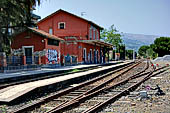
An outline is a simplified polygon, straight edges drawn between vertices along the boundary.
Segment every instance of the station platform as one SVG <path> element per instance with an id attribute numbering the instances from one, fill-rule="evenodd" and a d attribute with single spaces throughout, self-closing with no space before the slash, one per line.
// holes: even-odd
<path id="1" fill-rule="evenodd" d="M 54 68 L 42 68 L 37 70 L 33 70 L 29 71 L 31 70 L 26 71 L 28 70 L 18 72 L 10 73 L 0 73 L 0 79 L 10 78 L 14 77 L 27 76 L 37 74 L 47 73 L 47 74 L 51 72 L 52 72 L 56 73 L 54 72 L 65 71 L 75 69 L 80 69 L 88 67 L 93 67 L 98 65 L 100 64 L 90 64 L 88 65 L 83 65 L 69 66 L 65 66 Z M 118 62 L 113 62 L 116 63 Z"/>
<path id="2" fill-rule="evenodd" d="M 125 61 L 111 61 L 111 62 L 103 64 L 84 64 L 72 66 L 63 66 L 55 68 L 42 68 L 35 70 L 26 70 L 17 72 L 9 73 L 0 73 L 0 84 L 3 83 L 16 80 L 33 78 L 37 78 L 41 76 L 44 76 L 48 74 L 49 75 L 55 74 L 59 74 L 63 72 L 72 70 L 77 69 L 81 70 L 82 69 L 91 68 L 99 66 L 112 65 L 119 63 L 123 63 Z"/>
<path id="3" fill-rule="evenodd" d="M 111 62 L 110 63 L 114 64 L 112 65 L 101 66 L 101 68 L 99 68 L 83 72 L 71 74 L 56 77 L 42 80 L 40 80 L 32 82 L 25 83 L 12 86 L 10 86 L 6 88 L 0 90 L 0 102 L 8 103 L 30 92 L 39 88 L 45 87 L 48 86 L 59 83 L 61 84 L 63 82 L 68 82 L 76 78 L 83 77 L 81 76 L 86 76 L 90 74 L 95 74 L 93 73 L 105 71 L 111 69 L 116 69 L 117 67 L 121 67 L 127 65 L 131 63 L 133 63 L 133 61 L 125 61 L 121 63 Z M 87 66 L 97 66 L 94 64 L 90 65 L 80 65 L 67 67 L 54 69 L 45 69 L 33 71 L 26 72 L 22 72 L 13 74 L 12 73 L 1 75 L 0 74 L 0 79 L 2 79 L 6 77 L 27 76 L 29 76 L 31 74 L 35 74 L 46 73 L 54 71 L 66 70 L 73 69 L 78 69 L 83 68 Z"/>

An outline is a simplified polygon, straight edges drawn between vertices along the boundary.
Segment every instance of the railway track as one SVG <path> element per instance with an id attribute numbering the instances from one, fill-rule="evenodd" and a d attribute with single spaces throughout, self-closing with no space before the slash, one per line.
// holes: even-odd
<path id="1" fill-rule="evenodd" d="M 33 78 L 35 77 L 32 77 L 28 78 L 24 79 L 24 77 L 22 80 L 22 78 L 16 81 L 15 79 L 14 81 L 2 82 L 0 84 L 0 89 L 1 89 L 11 86 L 21 84 L 35 81 L 40 80 L 51 78 L 61 76 L 65 76 L 63 75 L 78 73 L 86 71 L 100 68 L 102 66 L 94 66 L 96 67 L 92 67 L 83 69 L 76 71 L 74 71 L 74 69 L 68 71 L 64 71 L 58 74 L 43 75 Z"/>
<path id="2" fill-rule="evenodd" d="M 57 113 L 61 112 L 76 113 L 91 113 L 95 112 L 99 109 L 100 109 L 105 105 L 115 100 L 123 95 L 127 94 L 131 91 L 133 90 L 143 82 L 150 78 L 151 77 L 161 73 L 162 72 L 166 71 L 164 70 L 160 70 L 164 68 L 160 68 L 160 69 L 155 70 L 155 72 L 150 70 L 151 71 L 146 72 L 138 73 L 133 76 L 130 77 L 130 76 L 125 79 L 122 80 L 118 82 L 113 84 L 109 84 L 108 86 L 104 87 L 101 89 L 95 91 L 87 95 L 84 95 L 84 97 L 81 97 L 68 102 L 64 104 L 61 104 L 51 110 L 50 110 L 45 113 Z"/>
<path id="3" fill-rule="evenodd" d="M 124 75 L 123 77 L 120 73 L 117 78 L 116 78 L 112 81 L 106 84 L 102 88 L 94 90 L 94 91 L 87 94 L 88 93 L 84 93 L 83 95 L 73 99 L 65 103 L 60 104 L 52 109 L 46 112 L 47 113 L 56 113 L 61 112 L 76 113 L 80 113 L 84 112 L 85 113 L 94 108 L 91 108 L 95 105 L 96 106 L 100 105 L 102 103 L 102 99 L 104 102 L 105 98 L 106 100 L 110 98 L 114 95 L 115 95 L 120 92 L 125 88 L 128 86 L 130 86 L 131 83 L 135 83 L 134 82 L 130 82 L 128 85 L 128 81 L 131 79 L 139 78 L 140 77 L 136 75 L 141 75 L 140 78 L 143 74 L 141 73 L 144 73 L 148 69 L 149 65 L 147 62 L 144 69 L 139 68 L 140 66 L 144 67 L 143 66 L 142 64 L 136 67 L 137 69 L 137 67 L 141 70 L 136 72 L 135 73 L 136 69 L 132 68 L 135 70 L 128 70 L 132 72 L 133 73 L 126 73 L 122 74 Z M 124 88 L 123 86 L 124 84 Z"/>
<path id="4" fill-rule="evenodd" d="M 91 80 L 91 79 L 101 75 L 105 73 L 106 73 L 112 69 L 110 68 L 105 67 L 105 65 L 104 64 L 104 68 L 108 70 L 99 71 L 102 73 L 96 72 L 95 76 L 94 74 L 86 76 L 79 80 L 77 79 L 75 79 L 79 81 L 74 81 L 71 83 L 70 81 L 70 83 L 63 86 L 62 84 L 59 84 L 55 86 L 49 87 L 50 88 L 49 90 L 45 88 L 41 88 L 37 90 L 34 91 L 36 92 L 29 92 L 28 94 L 18 97 L 14 101 L 7 103 L 3 103 L 5 102 L 0 103 L 0 112 L 2 112 L 7 113 L 12 112 L 17 108 L 23 108 L 23 105 L 25 108 L 25 104 L 27 106 L 41 105 L 38 103 L 44 102 L 49 100 L 49 98 L 53 98 L 53 96 L 58 95 L 62 95 L 62 91 L 61 90 L 65 89 L 69 87 L 70 87 L 70 88 L 64 91 L 63 92 L 63 93 L 70 90 L 70 91 L 75 89 L 78 87 L 72 86 L 71 85 L 72 83 L 76 83 L 76 84 L 83 83 L 81 82 L 86 80 Z M 117 71 L 122 69 L 131 65 L 133 65 L 134 61 L 133 63 L 128 63 L 126 64 L 122 67 L 121 65 L 116 68 L 118 69 L 111 72 L 112 73 L 113 73 Z M 106 65 L 114 68 L 115 69 L 113 65 L 107 65 L 106 63 Z M 88 83 L 84 83 L 86 84 L 90 83 L 90 81 L 86 82 Z M 90 70 L 90 72 L 93 71 L 95 73 L 93 70 Z M 96 79 L 96 80 L 97 81 L 99 78 Z M 83 84 L 81 84 L 82 87 Z M 83 71 L 85 70 L 80 70 Z M 8 90 L 7 87 L 6 89 Z M 24 98 L 27 97 L 29 98 Z M 16 87 L 15 85 L 14 87 Z M 57 91 L 57 95 L 56 93 Z M 30 104 L 31 103 L 33 104 Z"/>
<path id="5" fill-rule="evenodd" d="M 120 92 L 115 95 L 114 95 L 110 98 L 104 101 L 97 105 L 97 104 L 95 105 L 83 112 L 81 113 L 93 113 L 97 112 L 99 113 L 108 112 L 114 109 L 114 107 L 112 107 L 111 103 L 112 103 L 117 99 L 122 96 L 125 95 L 129 94 L 130 92 L 134 90 L 140 85 L 146 81 L 150 78 L 154 76 L 156 76 L 165 72 L 167 69 L 166 67 L 162 67 L 160 68 L 155 70 L 148 73 L 143 77 L 139 78 L 139 80 L 135 79 L 132 82 L 133 82 L 135 83 L 131 85 L 126 88 Z M 130 81 L 127 83 L 131 82 L 132 81 Z"/>
<path id="6" fill-rule="evenodd" d="M 56 107 L 56 104 L 52 104 L 53 106 L 45 106 L 47 105 L 51 105 L 50 103 L 57 102 L 55 101 L 59 98 L 65 98 L 65 100 L 61 102 L 62 101 L 58 101 L 58 106 L 60 103 L 64 104 L 68 102 L 70 100 L 73 99 L 79 98 L 86 94 L 86 95 L 91 93 L 105 86 L 111 82 L 111 81 L 115 80 L 115 81 L 119 79 L 120 80 L 124 78 L 126 78 L 127 77 L 123 75 L 126 73 L 127 73 L 135 67 L 139 65 L 144 65 L 139 63 L 133 64 L 135 65 L 128 66 L 115 70 L 103 75 L 88 81 L 75 86 L 62 91 L 55 94 L 49 96 L 45 98 L 39 99 L 39 100 L 32 103 L 24 106 L 19 109 L 16 109 L 11 112 L 15 113 L 24 112 L 30 112 L 28 111 L 35 112 L 45 112 L 49 110 L 50 108 L 54 108 L 54 106 L 55 105 Z M 143 66 L 137 69 L 142 70 L 144 71 Z M 148 63 L 145 67 L 146 68 L 148 67 Z M 68 101 L 67 99 L 69 98 L 70 99 Z M 36 111 L 39 110 L 41 111 Z M 67 93 L 67 97 L 66 95 Z"/>

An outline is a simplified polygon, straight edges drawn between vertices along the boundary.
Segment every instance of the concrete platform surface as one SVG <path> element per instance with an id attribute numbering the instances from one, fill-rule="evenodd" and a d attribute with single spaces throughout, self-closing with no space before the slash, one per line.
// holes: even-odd
<path id="1" fill-rule="evenodd" d="M 72 74 L 67 75 L 63 76 L 56 77 L 42 80 L 40 80 L 32 82 L 21 84 L 8 87 L 1 90 L 0 91 L 0 102 L 9 102 L 29 92 L 37 88 L 44 87 L 42 86 L 47 86 L 51 84 L 54 84 L 59 82 L 69 80 L 77 77 L 86 76 L 84 75 L 95 73 L 95 72 L 104 70 L 113 68 L 118 66 L 122 66 L 132 62 L 133 61 L 125 61 L 127 62 L 117 64 L 115 65 L 104 66 L 100 68 L 96 69 L 83 72 Z"/>

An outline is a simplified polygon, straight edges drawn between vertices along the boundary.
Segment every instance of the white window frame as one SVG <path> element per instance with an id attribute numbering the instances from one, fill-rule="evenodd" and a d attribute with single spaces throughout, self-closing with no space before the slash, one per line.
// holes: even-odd
<path id="1" fill-rule="evenodd" d="M 32 56 L 34 51 L 34 46 L 22 46 L 22 49 L 25 57 L 25 48 L 32 48 Z"/>
<path id="2" fill-rule="evenodd" d="M 53 29 L 51 28 L 49 28 L 49 34 L 52 35 L 53 35 Z"/>
<path id="3" fill-rule="evenodd" d="M 25 57 L 25 48 L 32 48 L 32 60 L 34 64 L 34 55 L 33 57 L 34 50 L 34 46 L 22 46 L 22 50 Z"/>
<path id="4" fill-rule="evenodd" d="M 64 24 L 64 30 L 66 27 L 65 22 L 59 22 L 58 25 L 58 29 L 60 29 L 60 24 Z"/>

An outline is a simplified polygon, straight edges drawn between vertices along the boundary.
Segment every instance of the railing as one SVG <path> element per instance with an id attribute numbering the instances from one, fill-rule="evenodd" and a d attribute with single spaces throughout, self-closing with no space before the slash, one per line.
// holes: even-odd
<path id="1" fill-rule="evenodd" d="M 17 65 L 19 66 L 12 66 L 0 67 L 0 72 L 5 73 L 15 72 L 24 71 L 34 70 L 41 69 L 41 66 L 39 65 L 25 65 L 27 66 L 21 65 Z"/>
<path id="2" fill-rule="evenodd" d="M 75 56 L 65 56 L 65 65 L 73 65 L 77 64 L 77 57 Z"/>
<path id="3" fill-rule="evenodd" d="M 16 72 L 21 71 L 25 70 L 23 71 L 29 70 L 33 70 L 40 69 L 41 67 L 41 65 L 37 65 L 39 60 L 39 57 L 37 56 L 31 57 L 33 56 L 27 56 L 25 60 L 26 60 L 26 65 L 23 64 L 23 60 L 24 60 L 22 56 L 8 56 L 4 59 L 1 59 L 0 62 L 0 64 L 4 64 L 5 61 L 6 65 L 1 65 L 0 68 L 0 72 L 6 73 L 7 72 Z"/>
<path id="4" fill-rule="evenodd" d="M 22 65 L 22 57 L 20 56 L 7 56 L 6 59 L 7 65 L 10 66 L 15 66 Z"/>
<path id="5" fill-rule="evenodd" d="M 72 65 L 76 65 L 77 63 L 77 57 L 73 56 L 72 57 Z"/>

